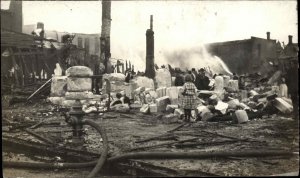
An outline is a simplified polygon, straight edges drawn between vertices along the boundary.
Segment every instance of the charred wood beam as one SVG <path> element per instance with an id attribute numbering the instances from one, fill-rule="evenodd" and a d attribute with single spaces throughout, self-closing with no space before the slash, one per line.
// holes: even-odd
<path id="1" fill-rule="evenodd" d="M 175 128 L 171 130 L 167 131 L 168 132 L 173 132 L 178 130 L 183 127 L 187 125 L 188 125 L 189 127 L 190 123 L 184 123 Z"/>
<path id="2" fill-rule="evenodd" d="M 154 159 L 158 160 L 173 159 L 207 159 L 216 158 L 239 157 L 267 157 L 282 156 L 286 156 L 290 157 L 299 155 L 298 151 L 296 153 L 288 151 L 274 151 L 258 150 L 252 151 L 254 150 L 246 150 L 248 151 L 234 152 L 188 152 L 175 153 L 173 152 L 142 152 L 128 153 L 117 156 L 112 157 L 106 160 L 110 163 L 117 162 L 119 163 L 129 159 Z M 36 168 L 41 169 L 39 168 L 56 169 L 65 169 L 78 168 L 91 167 L 96 165 L 98 161 L 92 161 L 84 163 L 62 163 L 58 165 L 57 163 L 39 163 L 23 162 L 19 162 L 3 161 L 4 167 L 8 167 L 31 168 Z"/>
<path id="3" fill-rule="evenodd" d="M 2 145 L 3 151 L 13 152 L 26 153 L 45 156 L 51 157 L 56 156 L 60 156 L 65 159 L 80 161 L 84 160 L 86 161 L 90 161 L 97 158 L 94 156 L 86 152 L 81 152 L 75 151 L 71 149 L 65 149 L 61 147 L 57 148 L 55 146 L 47 144 L 43 144 L 26 140 L 18 139 L 11 137 L 10 139 L 4 138 L 2 138 Z"/>
<path id="4" fill-rule="evenodd" d="M 146 149 L 155 148 L 163 146 L 167 146 L 172 145 L 178 143 L 188 142 L 195 141 L 200 138 L 191 138 L 193 139 L 188 139 L 177 141 L 170 142 L 153 145 L 140 147 L 133 148 L 125 151 L 130 152 L 138 150 L 142 150 Z"/>
<path id="5" fill-rule="evenodd" d="M 53 145 L 56 143 L 51 140 L 52 139 L 46 138 L 28 129 L 23 129 L 25 132 L 31 135 L 44 142 L 49 144 L 53 144 Z"/>

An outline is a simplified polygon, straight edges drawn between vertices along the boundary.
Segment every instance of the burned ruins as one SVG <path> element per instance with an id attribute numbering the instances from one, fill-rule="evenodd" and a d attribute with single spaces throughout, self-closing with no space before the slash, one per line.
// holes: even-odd
<path id="1" fill-rule="evenodd" d="M 111 29 L 118 23 L 111 14 L 115 2 L 110 0 L 99 2 L 102 6 L 99 33 L 90 34 L 49 31 L 46 22 L 37 22 L 33 25 L 23 24 L 23 13 L 24 1 L 11 0 L 8 9 L 1 9 L 1 65 L 2 155 L 3 177 L 112 177 L 129 176 L 133 177 L 156 176 L 172 177 L 177 176 L 264 176 L 299 175 L 299 167 L 298 55 L 299 47 L 291 34 L 286 34 L 287 44 L 281 44 L 267 29 L 265 38 L 251 36 L 250 39 L 208 43 L 198 48 L 183 49 L 172 52 L 162 52 L 169 63 L 159 66 L 160 57 L 156 55 L 156 46 L 159 42 L 156 21 L 160 17 L 150 13 L 145 20 L 144 33 L 136 34 L 135 38 L 143 38 L 144 42 L 143 59 L 145 70 L 140 69 L 135 60 L 114 55 L 111 49 L 113 45 Z M 193 56 L 201 56 L 201 60 L 195 59 L 192 64 L 186 65 Z"/>

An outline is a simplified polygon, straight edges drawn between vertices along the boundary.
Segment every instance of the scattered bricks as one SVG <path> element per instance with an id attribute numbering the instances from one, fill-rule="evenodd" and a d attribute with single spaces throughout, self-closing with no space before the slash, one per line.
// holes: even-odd
<path id="1" fill-rule="evenodd" d="M 225 75 L 223 77 L 224 83 L 224 87 L 227 87 L 230 79 L 230 77 Z"/>
<path id="2" fill-rule="evenodd" d="M 66 71 L 66 76 L 75 76 L 88 77 L 93 75 L 93 71 L 89 68 L 84 66 L 75 66 L 68 68 Z"/>
<path id="3" fill-rule="evenodd" d="M 76 101 L 77 100 L 65 100 L 62 102 L 62 106 L 65 107 L 71 107 L 75 105 Z M 80 100 L 81 104 L 83 105 L 88 104 L 89 101 L 87 100 Z"/>
<path id="4" fill-rule="evenodd" d="M 261 102 L 262 103 L 266 103 L 268 101 L 266 97 L 262 98 L 260 98 L 256 101 L 260 103 Z"/>
<path id="5" fill-rule="evenodd" d="M 175 109 L 174 112 L 174 114 L 179 116 L 180 118 L 184 115 L 184 111 L 183 110 L 178 108 L 179 109 Z"/>
<path id="6" fill-rule="evenodd" d="M 234 99 L 230 100 L 228 103 L 227 101 L 228 107 L 228 109 L 236 109 L 239 105 L 240 103 L 238 99 Z"/>
<path id="7" fill-rule="evenodd" d="M 149 107 L 150 113 L 156 113 L 158 110 L 157 105 L 155 104 L 150 104 Z"/>
<path id="8" fill-rule="evenodd" d="M 238 80 L 229 80 L 228 84 L 227 89 L 229 92 L 235 92 L 239 90 Z"/>
<path id="9" fill-rule="evenodd" d="M 254 96 L 259 94 L 254 90 L 250 90 L 249 94 L 250 92 L 250 96 Z"/>
<path id="10" fill-rule="evenodd" d="M 209 109 L 205 106 L 198 106 L 197 108 L 197 112 L 199 116 L 200 116 L 202 121 L 208 121 L 211 117 L 212 119 L 213 115 Z"/>
<path id="11" fill-rule="evenodd" d="M 166 87 L 162 87 L 162 96 L 166 96 L 166 90 L 167 88 Z"/>
<path id="12" fill-rule="evenodd" d="M 291 105 L 283 99 L 281 98 L 276 98 L 274 101 L 274 106 L 281 112 L 287 114 L 292 112 L 293 110 L 293 106 Z"/>
<path id="13" fill-rule="evenodd" d="M 156 91 L 157 98 L 159 98 L 165 96 L 166 96 L 166 87 L 159 87 L 161 88 L 157 88 Z"/>
<path id="14" fill-rule="evenodd" d="M 287 99 L 288 95 L 288 89 L 287 85 L 283 83 L 284 84 L 280 84 L 279 89 L 279 91 L 278 96 L 281 97 L 286 97 Z"/>
<path id="15" fill-rule="evenodd" d="M 285 97 L 281 97 L 281 98 L 291 105 L 292 105 L 292 100 L 288 98 Z"/>
<path id="16" fill-rule="evenodd" d="M 248 98 L 248 95 L 247 90 L 241 90 L 240 93 L 241 98 L 240 96 L 241 100 L 242 101 Z"/>
<path id="17" fill-rule="evenodd" d="M 274 95 L 270 95 L 265 98 L 269 101 L 274 100 L 277 96 L 277 94 L 272 94 Z"/>
<path id="18" fill-rule="evenodd" d="M 158 109 L 158 112 L 162 112 L 165 111 L 168 104 L 171 104 L 169 96 L 162 96 L 164 97 L 157 98 L 156 101 Z"/>
<path id="19" fill-rule="evenodd" d="M 208 101 L 210 105 L 216 105 L 218 103 L 218 99 L 217 94 L 216 96 L 215 94 L 211 96 Z"/>
<path id="20" fill-rule="evenodd" d="M 145 113 L 149 113 L 149 105 L 148 104 L 145 104 L 140 108 L 140 112 Z"/>
<path id="21" fill-rule="evenodd" d="M 239 106 L 240 107 L 244 110 L 251 110 L 251 108 L 245 104 L 244 103 L 240 103 Z"/>
<path id="22" fill-rule="evenodd" d="M 224 82 L 223 77 L 219 76 L 218 75 L 215 79 L 215 84 L 214 91 L 217 96 L 221 99 L 223 99 L 224 91 Z"/>
<path id="23" fill-rule="evenodd" d="M 154 90 L 150 91 L 149 93 L 151 96 L 151 97 L 155 99 L 156 97 L 157 99 L 157 96 L 156 91 L 152 91 Z"/>
<path id="24" fill-rule="evenodd" d="M 82 91 L 91 91 L 92 85 L 92 79 L 90 78 L 82 78 L 68 77 L 67 80 L 67 90 L 70 91 L 75 91 L 73 92 Z"/>
<path id="25" fill-rule="evenodd" d="M 49 100 L 52 104 L 57 105 L 63 105 L 63 103 L 65 100 L 65 98 L 63 97 L 50 97 L 46 99 Z"/>
<path id="26" fill-rule="evenodd" d="M 54 76 L 53 78 L 52 76 L 51 91 L 50 96 L 53 96 L 60 97 L 65 95 L 67 88 L 67 77 L 65 76 Z"/>
<path id="27" fill-rule="evenodd" d="M 238 123 L 244 123 L 248 121 L 249 119 L 248 120 L 248 116 L 246 112 L 247 111 L 242 110 L 238 110 L 234 112 L 236 113 L 235 114 L 237 118 Z"/>
<path id="28" fill-rule="evenodd" d="M 119 81 L 124 82 L 125 80 L 125 75 L 121 73 L 112 73 L 108 74 L 104 74 L 103 77 L 103 83 L 105 78 L 106 79 L 110 81 Z"/>
<path id="29" fill-rule="evenodd" d="M 178 105 L 167 105 L 166 110 L 168 113 L 172 113 L 176 110 L 174 109 L 178 109 Z"/>
<path id="30" fill-rule="evenodd" d="M 87 92 L 66 92 L 65 97 L 67 99 L 75 100 L 78 99 L 90 99 L 94 98 L 93 93 L 91 92 L 85 91 Z"/>
<path id="31" fill-rule="evenodd" d="M 170 88 L 166 88 L 166 96 L 169 96 L 171 101 L 171 104 L 178 104 L 178 96 L 179 92 L 177 87 L 168 87 Z"/>
<path id="32" fill-rule="evenodd" d="M 150 88 L 154 89 L 155 87 L 154 88 L 154 83 L 153 79 L 147 78 L 149 77 L 140 76 L 138 78 L 137 76 L 134 80 L 133 78 L 133 82 L 137 84 L 137 87 L 141 87 Z"/>
<path id="33" fill-rule="evenodd" d="M 218 101 L 217 106 L 216 104 L 215 109 L 219 111 L 223 114 L 225 114 L 227 110 L 228 106 L 228 104 L 221 101 Z"/>

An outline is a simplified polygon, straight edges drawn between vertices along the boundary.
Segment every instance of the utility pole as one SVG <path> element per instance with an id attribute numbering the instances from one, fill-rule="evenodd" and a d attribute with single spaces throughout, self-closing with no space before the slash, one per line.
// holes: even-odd
<path id="1" fill-rule="evenodd" d="M 146 34 L 146 64 L 145 75 L 146 77 L 154 79 L 155 75 L 154 64 L 154 39 L 153 22 L 153 17 L 151 14 L 150 19 L 150 29 L 147 29 Z"/>
<path id="2" fill-rule="evenodd" d="M 108 63 L 111 56 L 110 49 L 110 39 L 111 21 L 111 0 L 102 0 L 102 24 L 101 28 L 100 47 L 100 51 L 101 49 L 100 56 L 101 60 L 102 60 L 105 67 L 105 73 L 111 72 L 110 71 L 108 68 Z"/>

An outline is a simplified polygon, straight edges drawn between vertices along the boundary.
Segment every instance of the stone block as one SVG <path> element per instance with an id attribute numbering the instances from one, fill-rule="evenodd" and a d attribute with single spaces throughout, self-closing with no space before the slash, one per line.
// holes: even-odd
<path id="1" fill-rule="evenodd" d="M 76 101 L 77 100 L 65 100 L 62 102 L 62 106 L 65 107 L 71 107 L 75 105 Z M 83 105 L 89 104 L 89 100 L 80 100 L 80 103 Z"/>
<path id="2" fill-rule="evenodd" d="M 156 91 L 157 98 L 159 98 L 165 96 L 166 96 L 166 87 L 159 87 L 161 88 L 157 88 Z"/>
<path id="3" fill-rule="evenodd" d="M 156 99 L 156 103 L 158 108 L 158 112 L 162 112 L 166 110 L 167 105 L 171 103 L 170 100 L 169 96 L 164 96 Z"/>
<path id="4" fill-rule="evenodd" d="M 83 77 L 87 76 L 91 76 L 93 75 L 93 71 L 89 68 L 85 66 L 73 66 L 69 68 L 66 71 L 66 76 L 80 76 L 82 77 L 85 76 Z"/>
<path id="5" fill-rule="evenodd" d="M 209 109 L 205 106 L 198 106 L 197 108 L 197 112 L 199 116 L 200 116 L 202 121 L 208 121 L 211 117 L 212 119 L 213 115 Z"/>
<path id="6" fill-rule="evenodd" d="M 225 114 L 227 110 L 228 106 L 228 104 L 221 101 L 218 101 L 217 106 L 216 104 L 215 109 L 219 111 L 223 114 Z"/>
<path id="7" fill-rule="evenodd" d="M 137 87 L 135 88 L 141 87 L 150 88 L 154 89 L 155 87 L 154 88 L 154 83 L 153 79 L 151 79 L 147 77 L 139 76 L 132 80 L 132 82 L 136 83 Z"/>
<path id="8" fill-rule="evenodd" d="M 291 113 L 293 110 L 293 106 L 284 100 L 285 99 L 280 98 L 276 98 L 274 101 L 274 106 L 281 112 L 287 114 L 287 113 Z"/>
<path id="9" fill-rule="evenodd" d="M 140 109 L 140 113 L 141 112 L 146 114 L 147 113 L 149 113 L 149 109 L 150 109 L 148 104 L 144 104 Z"/>
<path id="10" fill-rule="evenodd" d="M 85 91 L 91 91 L 92 85 L 92 79 L 90 78 L 80 78 L 68 77 L 67 80 L 67 91 L 72 91 L 76 92 Z"/>
<path id="11" fill-rule="evenodd" d="M 231 101 L 227 102 L 228 106 L 228 109 L 236 109 L 239 105 L 240 103 L 238 99 L 232 99 L 234 100 L 229 100 Z"/>
<path id="12" fill-rule="evenodd" d="M 67 99 L 75 100 L 78 99 L 93 99 L 94 97 L 93 93 L 89 91 L 84 91 L 86 92 L 66 92 L 65 97 Z"/>
<path id="13" fill-rule="evenodd" d="M 248 116 L 246 112 L 247 111 L 241 110 L 237 110 L 236 112 L 235 110 L 235 114 L 237 118 L 239 124 L 240 123 L 244 123 L 248 121 L 249 119 L 248 120 Z"/>
<path id="14" fill-rule="evenodd" d="M 158 112 L 158 109 L 156 104 L 151 104 L 149 105 L 150 113 L 154 113 Z"/>
<path id="15" fill-rule="evenodd" d="M 51 87 L 51 91 L 50 96 L 53 96 L 60 97 L 64 96 L 67 90 L 67 77 L 65 76 L 55 76 L 53 77 L 52 78 Z"/>
<path id="16" fill-rule="evenodd" d="M 230 79 L 230 77 L 225 75 L 223 76 L 224 86 L 225 87 L 227 87 Z"/>
<path id="17" fill-rule="evenodd" d="M 166 88 L 166 96 L 169 96 L 171 101 L 171 104 L 178 104 L 178 101 L 179 91 L 177 87 L 168 87 L 170 88 Z"/>
<path id="18" fill-rule="evenodd" d="M 168 105 L 166 106 L 166 110 L 168 113 L 172 113 L 176 110 L 174 109 L 178 109 L 178 105 Z"/>
<path id="19" fill-rule="evenodd" d="M 124 82 L 125 80 L 125 75 L 121 73 L 112 73 L 108 74 L 104 74 L 103 77 L 103 82 L 105 78 L 106 79 L 110 81 L 117 81 Z"/>
<path id="20" fill-rule="evenodd" d="M 65 102 L 65 97 L 51 97 L 47 98 L 48 100 L 49 101 L 53 104 L 56 105 L 61 105 L 59 106 L 63 105 L 64 100 Z"/>

